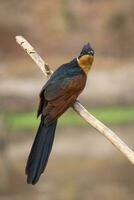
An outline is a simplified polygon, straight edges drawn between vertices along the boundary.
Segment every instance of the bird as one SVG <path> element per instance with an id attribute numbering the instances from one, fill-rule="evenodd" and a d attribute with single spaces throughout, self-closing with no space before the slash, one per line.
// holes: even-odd
<path id="1" fill-rule="evenodd" d="M 48 160 L 52 149 L 58 119 L 67 109 L 73 105 L 79 95 L 85 87 L 87 79 L 87 75 L 91 68 L 94 58 L 95 53 L 89 42 L 83 46 L 80 55 L 69 62 L 61 65 L 51 76 L 50 78 L 43 87 L 39 95 L 40 99 L 39 105 L 37 113 L 37 117 L 41 116 L 40 117 L 40 123 L 28 158 L 25 170 L 27 177 L 27 183 L 30 184 L 35 185 L 38 181 L 41 175 L 44 171 L 47 165 Z"/>

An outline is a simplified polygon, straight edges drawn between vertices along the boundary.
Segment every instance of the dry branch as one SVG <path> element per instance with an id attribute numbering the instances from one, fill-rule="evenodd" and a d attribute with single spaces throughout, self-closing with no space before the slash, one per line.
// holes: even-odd
<path id="1" fill-rule="evenodd" d="M 86 121 L 90 124 L 96 129 L 110 141 L 117 149 L 121 151 L 132 164 L 134 164 L 134 153 L 119 137 L 112 131 L 102 123 L 93 116 L 77 101 L 76 101 L 73 106 L 73 109 Z M 39 68 L 40 68 L 47 78 L 52 74 L 52 72 L 47 63 L 46 64 L 43 60 L 34 49 L 28 42 L 28 41 L 21 36 L 16 36 L 16 39 L 17 43 L 21 45 L 21 46 L 30 56 L 36 63 Z"/>
<path id="2" fill-rule="evenodd" d="M 35 62 L 39 68 L 40 68 L 47 78 L 52 74 L 52 72 L 48 64 L 45 62 L 44 61 L 39 55 L 40 54 L 37 54 L 33 47 L 33 46 L 30 45 L 24 37 L 20 36 L 16 36 L 16 40 L 21 46 L 28 54 Z"/>

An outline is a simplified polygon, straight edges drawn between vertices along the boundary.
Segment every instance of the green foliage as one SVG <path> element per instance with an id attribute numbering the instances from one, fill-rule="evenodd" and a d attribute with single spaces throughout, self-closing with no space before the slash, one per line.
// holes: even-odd
<path id="1" fill-rule="evenodd" d="M 105 107 L 103 108 L 94 108 L 88 109 L 90 112 L 92 114 L 97 118 L 103 122 L 107 124 L 117 124 L 134 122 L 134 107 Z M 20 130 L 26 130 L 33 129 L 37 127 L 39 122 L 39 119 L 36 118 L 36 113 L 34 112 L 26 112 L 22 113 L 7 113 L 4 115 L 4 119 L 9 129 L 16 130 L 22 129 Z M 85 121 L 72 110 L 70 109 L 69 111 L 64 114 L 63 115 L 60 119 L 59 122 L 60 126 L 69 126 L 73 125 L 77 126 L 79 125 L 86 126 L 87 124 Z"/>

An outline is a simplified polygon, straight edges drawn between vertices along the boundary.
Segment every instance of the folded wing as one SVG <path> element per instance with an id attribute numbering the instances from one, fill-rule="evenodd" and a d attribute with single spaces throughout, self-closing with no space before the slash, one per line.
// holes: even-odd
<path id="1" fill-rule="evenodd" d="M 84 88 L 85 86 L 86 80 L 86 76 L 82 74 L 78 75 L 72 76 L 60 76 L 56 77 L 56 80 L 53 76 L 47 83 L 43 88 L 40 94 L 40 102 L 38 112 L 38 117 L 41 113 L 45 118 L 44 119 L 45 124 L 48 125 L 53 121 L 59 117 L 74 103 L 78 96 Z"/>

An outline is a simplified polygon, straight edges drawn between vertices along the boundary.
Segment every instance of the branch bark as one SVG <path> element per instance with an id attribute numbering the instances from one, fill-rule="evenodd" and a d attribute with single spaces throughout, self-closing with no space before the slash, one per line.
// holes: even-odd
<path id="1" fill-rule="evenodd" d="M 119 150 L 120 150 L 131 163 L 134 164 L 134 153 L 119 137 L 111 130 L 107 127 L 101 122 L 93 116 L 81 105 L 79 101 L 76 101 L 73 106 L 73 108 L 84 120 L 90 124 L 97 130 L 105 137 Z M 36 63 L 39 68 L 40 68 L 47 78 L 52 74 L 52 72 L 49 66 L 39 55 L 29 43 L 24 37 L 20 36 L 16 36 L 16 40 L 17 42 L 28 54 Z"/>

